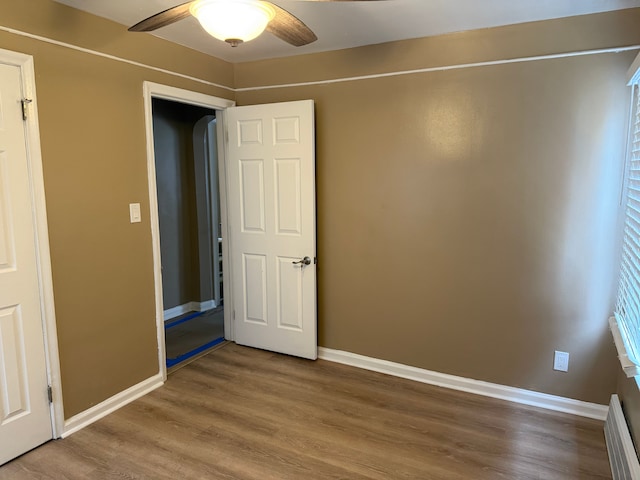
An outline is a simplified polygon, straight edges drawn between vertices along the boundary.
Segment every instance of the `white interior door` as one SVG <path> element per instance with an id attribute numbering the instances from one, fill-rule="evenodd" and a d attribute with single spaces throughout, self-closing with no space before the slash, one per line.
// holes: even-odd
<path id="1" fill-rule="evenodd" d="M 227 177 L 227 198 L 229 213 L 235 340 L 239 344 L 312 359 L 317 358 L 315 211 L 315 161 L 314 106 L 312 100 L 230 108 L 226 110 L 228 134 Z"/>
<path id="2" fill-rule="evenodd" d="M 48 387 L 36 250 L 33 205 L 26 148 L 26 139 L 21 107 L 21 72 L 19 67 L 0 64 L 0 465 L 52 438 L 51 416 L 47 392 Z"/>

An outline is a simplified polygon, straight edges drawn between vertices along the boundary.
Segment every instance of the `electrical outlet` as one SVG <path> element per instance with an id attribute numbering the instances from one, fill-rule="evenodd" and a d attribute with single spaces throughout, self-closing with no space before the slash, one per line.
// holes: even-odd
<path id="1" fill-rule="evenodd" d="M 554 367 L 553 365 L 554 370 L 566 372 L 568 371 L 569 357 L 569 353 L 559 351 L 555 351 L 554 360 Z"/>

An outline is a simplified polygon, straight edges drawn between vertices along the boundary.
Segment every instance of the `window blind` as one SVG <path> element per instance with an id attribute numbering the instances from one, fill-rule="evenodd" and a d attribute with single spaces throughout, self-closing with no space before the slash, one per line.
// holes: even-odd
<path id="1" fill-rule="evenodd" d="M 624 218 L 624 228 L 619 282 L 615 316 L 628 358 L 633 365 L 624 368 L 628 376 L 634 376 L 640 374 L 640 101 L 639 86 L 637 82 L 632 85 L 633 92 L 626 177 L 627 179 Z"/>

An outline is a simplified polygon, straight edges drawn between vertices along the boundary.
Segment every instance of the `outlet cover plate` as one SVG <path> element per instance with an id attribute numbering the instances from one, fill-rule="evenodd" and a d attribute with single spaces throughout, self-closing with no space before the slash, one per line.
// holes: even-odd
<path id="1" fill-rule="evenodd" d="M 554 358 L 554 370 L 559 371 L 568 372 L 569 356 L 569 352 L 555 351 Z"/>

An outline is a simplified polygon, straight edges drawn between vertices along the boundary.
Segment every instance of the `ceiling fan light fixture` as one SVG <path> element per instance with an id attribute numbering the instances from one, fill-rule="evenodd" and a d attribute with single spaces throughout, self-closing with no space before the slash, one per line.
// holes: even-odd
<path id="1" fill-rule="evenodd" d="M 268 4 L 259 0 L 196 0 L 190 7 L 191 14 L 196 17 L 202 26 L 209 34 L 218 39 L 226 42 L 233 46 L 249 41 L 260 35 L 275 16 L 275 10 Z"/>

